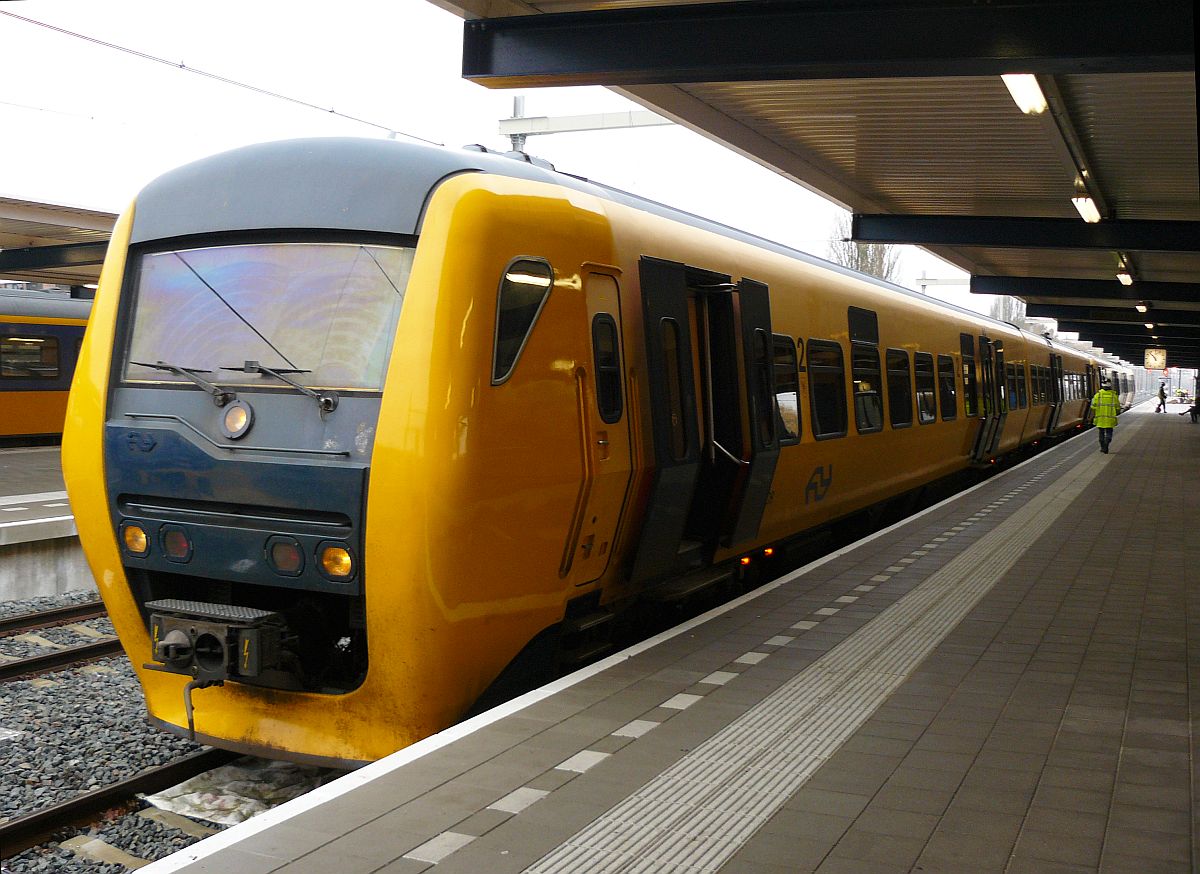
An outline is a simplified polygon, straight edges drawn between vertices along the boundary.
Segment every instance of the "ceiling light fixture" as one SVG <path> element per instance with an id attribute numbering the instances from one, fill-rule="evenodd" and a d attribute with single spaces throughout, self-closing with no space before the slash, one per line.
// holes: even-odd
<path id="1" fill-rule="evenodd" d="M 1135 310 L 1140 313 L 1146 313 L 1148 310 L 1148 305 L 1143 303 L 1135 304 Z"/>
<path id="2" fill-rule="evenodd" d="M 1039 115 L 1047 109 L 1047 101 L 1038 83 L 1035 74 L 1003 74 L 1002 79 L 1014 101 L 1023 113 L 1033 115 Z"/>
<path id="3" fill-rule="evenodd" d="M 1097 223 L 1102 219 L 1094 201 L 1091 196 L 1087 194 L 1086 190 L 1080 184 L 1077 188 L 1077 194 L 1071 198 L 1073 204 L 1083 220 L 1088 223 Z"/>
<path id="4" fill-rule="evenodd" d="M 1126 270 L 1121 270 L 1116 275 L 1116 277 L 1123 286 L 1131 286 L 1134 280 L 1132 274 Z"/>
<path id="5" fill-rule="evenodd" d="M 1156 324 L 1148 322 L 1144 324 L 1146 328 L 1152 330 L 1154 329 L 1155 325 Z"/>

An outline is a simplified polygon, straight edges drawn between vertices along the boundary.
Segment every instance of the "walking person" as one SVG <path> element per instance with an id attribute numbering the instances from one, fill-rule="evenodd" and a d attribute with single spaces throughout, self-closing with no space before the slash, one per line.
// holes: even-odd
<path id="1" fill-rule="evenodd" d="M 1165 413 L 1167 404 L 1167 395 L 1165 387 L 1165 383 L 1161 383 L 1158 392 L 1158 404 L 1155 410 L 1156 413 Z"/>
<path id="2" fill-rule="evenodd" d="M 1091 401 L 1091 408 L 1093 412 L 1094 422 L 1098 432 L 1101 452 L 1107 454 L 1120 409 L 1120 401 L 1119 396 L 1112 388 L 1112 382 L 1107 378 L 1102 378 L 1100 384 L 1100 389 L 1093 397 Z"/>

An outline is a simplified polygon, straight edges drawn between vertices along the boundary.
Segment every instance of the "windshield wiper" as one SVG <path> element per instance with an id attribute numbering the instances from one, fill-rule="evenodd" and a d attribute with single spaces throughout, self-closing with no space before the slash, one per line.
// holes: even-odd
<path id="1" fill-rule="evenodd" d="M 130 361 L 130 364 L 174 373 L 187 379 L 212 395 L 214 404 L 220 408 L 237 399 L 236 394 L 226 390 L 195 375 L 199 373 L 208 373 L 212 371 L 194 368 L 187 368 L 160 361 L 153 364 L 144 362 Z"/>
<path id="2" fill-rule="evenodd" d="M 307 373 L 312 371 L 301 369 L 274 369 L 263 366 L 258 361 L 248 360 L 241 366 L 221 366 L 220 369 L 240 372 L 264 374 L 275 377 L 294 388 L 299 392 L 316 400 L 319 409 L 322 414 L 331 412 L 338 406 L 339 398 L 338 394 L 331 390 L 320 393 L 306 387 L 285 375 L 289 373 Z"/>

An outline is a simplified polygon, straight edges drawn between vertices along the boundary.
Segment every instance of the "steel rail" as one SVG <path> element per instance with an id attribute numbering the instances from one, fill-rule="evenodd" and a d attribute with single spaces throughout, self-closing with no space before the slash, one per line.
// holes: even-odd
<path id="1" fill-rule="evenodd" d="M 93 661 L 122 653 L 120 640 L 112 639 L 56 651 L 46 654 L 0 663 L 0 683 L 22 676 L 42 673 L 77 663 Z"/>
<path id="2" fill-rule="evenodd" d="M 0 635 L 46 627 L 74 620 L 94 618 L 105 615 L 106 610 L 102 601 L 96 600 L 49 610 L 29 612 L 0 618 Z"/>
<path id="3" fill-rule="evenodd" d="M 45 841 L 61 830 L 83 823 L 90 823 L 112 808 L 134 799 L 136 795 L 158 792 L 238 758 L 240 754 L 212 748 L 198 751 L 164 766 L 149 769 L 127 779 L 4 823 L 0 823 L 0 844 L 4 858 L 8 858 Z"/>

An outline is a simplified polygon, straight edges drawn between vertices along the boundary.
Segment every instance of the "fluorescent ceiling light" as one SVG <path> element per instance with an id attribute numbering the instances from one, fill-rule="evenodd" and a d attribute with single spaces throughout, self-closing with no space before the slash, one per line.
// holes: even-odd
<path id="1" fill-rule="evenodd" d="M 1135 310 L 1140 313 L 1146 313 L 1148 309 L 1147 305 L 1143 304 L 1135 304 Z"/>
<path id="2" fill-rule="evenodd" d="M 1125 286 L 1131 286 L 1133 283 L 1133 277 L 1128 271 L 1122 270 L 1116 274 L 1116 277 L 1121 284 Z"/>
<path id="3" fill-rule="evenodd" d="M 1155 325 L 1156 324 L 1147 322 L 1144 326 L 1148 329 L 1154 329 Z"/>
<path id="4" fill-rule="evenodd" d="M 1101 219 L 1101 217 L 1095 203 L 1091 197 L 1087 195 L 1078 195 L 1071 198 L 1073 204 L 1084 221 L 1090 223 L 1098 223 Z"/>
<path id="5" fill-rule="evenodd" d="M 1003 74 L 1002 79 L 1014 101 L 1023 113 L 1034 115 L 1042 114 L 1047 107 L 1047 102 L 1034 74 Z"/>

